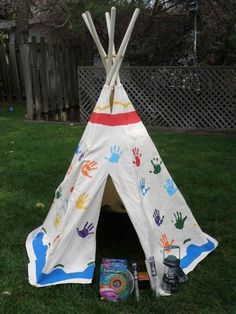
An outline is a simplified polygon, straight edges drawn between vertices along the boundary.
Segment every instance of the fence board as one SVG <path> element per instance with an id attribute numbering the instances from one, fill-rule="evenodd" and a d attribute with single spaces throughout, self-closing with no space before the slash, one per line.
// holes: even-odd
<path id="1" fill-rule="evenodd" d="M 6 56 L 5 47 L 2 45 L 0 45 L 0 54 L 1 72 L 1 77 L 2 95 L 2 99 L 3 101 L 5 97 L 8 93 L 9 87 L 8 75 L 7 70 Z"/>
<path id="2" fill-rule="evenodd" d="M 49 105 L 48 89 L 48 81 L 47 68 L 46 47 L 44 38 L 40 38 L 40 51 L 39 62 L 40 76 L 41 90 L 43 102 L 42 112 L 43 111 L 47 120 L 48 117 L 47 115 L 49 110 L 48 103 Z"/>
<path id="3" fill-rule="evenodd" d="M 32 120 L 34 117 L 34 105 L 33 101 L 32 82 L 31 68 L 30 55 L 30 48 L 28 44 L 20 44 L 20 50 L 22 63 L 24 66 L 24 76 L 26 100 L 27 108 L 27 119 L 28 119 Z"/>
<path id="4" fill-rule="evenodd" d="M 11 78 L 12 89 L 14 92 L 17 101 L 21 99 L 21 93 L 19 76 L 17 63 L 16 54 L 15 43 L 9 43 L 9 60 L 11 72 L 11 75 L 12 79 Z"/>
<path id="5" fill-rule="evenodd" d="M 63 108 L 62 89 L 62 85 L 63 83 L 61 78 L 62 78 L 61 62 L 60 55 L 60 48 L 58 44 L 56 44 L 55 47 L 55 60 L 56 72 L 57 86 L 58 94 L 57 92 L 58 100 L 58 107 L 61 114 L 61 112 Z"/>
<path id="6" fill-rule="evenodd" d="M 68 108 L 69 106 L 69 97 L 68 93 L 69 87 L 68 81 L 67 64 L 67 49 L 65 45 L 63 45 L 62 48 L 62 58 L 63 62 L 62 63 L 63 75 L 64 89 L 64 93 L 65 107 Z"/>
<path id="7" fill-rule="evenodd" d="M 150 126 L 201 129 L 236 129 L 236 67 L 125 67 L 121 69 L 121 78 L 124 86 L 130 98 L 145 124 Z M 102 68 L 86 67 L 79 67 L 79 96 L 81 115 L 82 121 L 87 121 L 99 96 L 100 92 L 105 80 L 105 73 Z"/>
<path id="8" fill-rule="evenodd" d="M 66 46 L 66 69 L 67 75 L 68 91 L 69 101 L 72 106 L 74 105 L 73 92 L 72 80 L 71 73 L 71 55 L 69 46 Z"/>
<path id="9" fill-rule="evenodd" d="M 36 37 L 32 37 L 31 57 L 32 67 L 33 84 L 34 92 L 34 100 L 36 112 L 36 118 L 37 120 L 41 120 L 41 111 L 42 109 L 40 89 L 39 75 L 38 60 L 37 46 Z"/>
<path id="10" fill-rule="evenodd" d="M 55 114 L 56 106 L 55 98 L 56 96 L 56 82 L 54 66 L 54 56 L 53 45 L 54 44 L 50 43 L 48 45 L 48 67 L 49 85 L 50 94 L 49 92 L 50 105 L 49 108 L 52 113 Z"/>
<path id="11" fill-rule="evenodd" d="M 9 62 L 9 58 L 7 50 L 5 45 L 0 45 L 1 49 L 0 51 L 1 53 L 1 63 L 3 71 L 3 81 L 2 81 L 4 92 L 4 98 L 7 100 L 11 100 L 12 98 L 12 93 L 10 75 Z"/>

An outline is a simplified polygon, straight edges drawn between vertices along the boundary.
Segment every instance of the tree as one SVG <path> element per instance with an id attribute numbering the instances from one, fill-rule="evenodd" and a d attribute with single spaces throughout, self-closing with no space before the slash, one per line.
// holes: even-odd
<path id="1" fill-rule="evenodd" d="M 126 60 L 132 65 L 191 65 L 193 52 L 193 18 L 189 13 L 189 0 L 76 0 L 2 0 L 0 4 L 0 17 L 7 19 L 15 19 L 18 35 L 26 38 L 30 18 L 42 19 L 42 23 L 51 27 L 50 35 L 53 41 L 54 37 L 64 40 L 71 40 L 79 44 L 81 48 L 81 64 L 91 64 L 97 52 L 92 39 L 81 17 L 82 12 L 90 11 L 105 50 L 108 44 L 104 12 L 109 10 L 112 5 L 117 6 L 117 18 L 115 38 L 115 44 L 118 49 L 135 6 L 141 8 L 141 13 L 135 26 L 126 56 Z M 228 0 L 226 6 L 224 0 L 195 0 L 199 2 L 198 19 L 198 64 L 222 65 L 236 64 L 236 11 L 235 0 Z"/>

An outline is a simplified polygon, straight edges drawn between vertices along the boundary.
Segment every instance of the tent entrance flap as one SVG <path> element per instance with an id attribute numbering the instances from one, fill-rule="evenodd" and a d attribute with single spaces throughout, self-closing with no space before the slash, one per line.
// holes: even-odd
<path id="1" fill-rule="evenodd" d="M 108 209 L 110 207 L 113 211 L 123 213 L 127 212 L 121 200 L 115 187 L 111 177 L 109 175 L 106 182 L 106 183 L 102 201 L 102 208 L 103 206 L 105 207 L 106 205 Z"/>

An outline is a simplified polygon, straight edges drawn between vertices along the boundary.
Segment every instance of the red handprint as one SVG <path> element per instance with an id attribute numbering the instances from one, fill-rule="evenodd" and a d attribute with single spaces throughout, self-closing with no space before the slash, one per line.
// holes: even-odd
<path id="1" fill-rule="evenodd" d="M 173 238 L 171 242 L 168 241 L 166 234 L 162 234 L 161 239 L 160 237 L 161 245 L 164 249 L 165 248 L 171 247 L 174 241 Z M 165 250 L 168 252 L 170 252 L 170 250 Z"/>
<path id="2" fill-rule="evenodd" d="M 98 167 L 94 167 L 98 164 L 94 161 L 89 161 L 89 160 L 85 162 L 81 169 L 81 173 L 85 176 L 90 177 L 88 178 L 92 178 L 92 177 L 89 173 L 90 171 L 98 169 Z"/>
<path id="3" fill-rule="evenodd" d="M 132 150 L 134 157 L 133 163 L 138 167 L 139 167 L 141 162 L 141 158 L 142 154 L 139 152 L 139 148 L 136 147 L 132 149 Z"/>

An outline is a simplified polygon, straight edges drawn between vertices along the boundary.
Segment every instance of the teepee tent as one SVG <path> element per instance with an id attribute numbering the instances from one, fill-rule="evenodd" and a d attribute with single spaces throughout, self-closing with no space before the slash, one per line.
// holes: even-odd
<path id="1" fill-rule="evenodd" d="M 217 241 L 202 231 L 194 218 L 192 213 L 165 166 L 163 161 L 127 95 L 119 77 L 119 69 L 133 28 L 140 10 L 135 10 L 120 47 L 116 54 L 114 44 L 115 8 L 111 8 L 111 14 L 106 13 L 106 19 L 109 37 L 108 55 L 106 54 L 101 44 L 89 12 L 82 14 L 85 22 L 96 44 L 107 73 L 106 81 L 63 181 L 56 190 L 54 200 L 47 216 L 42 225 L 30 233 L 26 241 L 27 250 L 30 262 L 28 266 L 29 282 L 36 287 L 66 283 L 88 283 L 92 281 L 95 264 L 96 236 L 96 230 L 106 182 L 112 182 L 125 208 L 136 231 L 147 260 L 154 255 L 158 275 L 162 277 L 163 269 L 163 249 L 172 245 L 180 245 L 181 253 L 181 266 L 186 274 L 190 271 L 210 252 L 217 246 Z M 109 201 L 112 201 L 112 190 L 106 189 L 109 194 Z M 150 276 L 150 268 L 146 262 Z"/>

